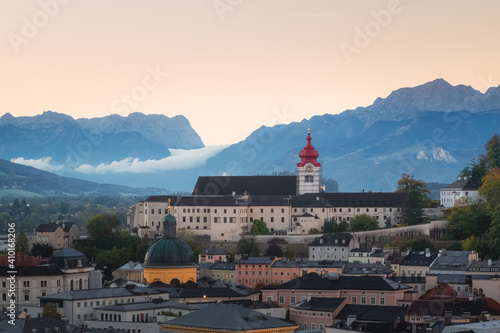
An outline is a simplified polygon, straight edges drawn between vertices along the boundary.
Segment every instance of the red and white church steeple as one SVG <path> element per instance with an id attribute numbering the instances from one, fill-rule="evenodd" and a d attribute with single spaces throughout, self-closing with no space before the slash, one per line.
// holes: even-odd
<path id="1" fill-rule="evenodd" d="M 306 145 L 299 154 L 300 159 L 301 157 L 301 162 L 297 163 L 297 189 L 296 193 L 299 195 L 306 193 L 321 193 L 321 163 L 317 162 L 319 154 L 313 146 L 312 147 L 311 140 L 310 129 L 308 129 L 307 143 Z"/>

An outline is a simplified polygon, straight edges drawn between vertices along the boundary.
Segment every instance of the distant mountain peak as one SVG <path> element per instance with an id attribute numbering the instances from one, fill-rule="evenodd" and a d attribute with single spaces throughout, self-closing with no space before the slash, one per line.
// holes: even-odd
<path id="1" fill-rule="evenodd" d="M 462 85 L 452 85 L 441 77 L 417 86 L 401 88 L 393 91 L 385 98 L 377 98 L 371 106 L 358 108 L 346 112 L 355 114 L 368 126 L 379 120 L 413 118 L 417 113 L 425 111 L 438 111 L 442 112 L 465 111 L 475 113 L 500 109 L 500 87 L 496 88 L 491 88 L 484 94 L 470 86 Z"/>

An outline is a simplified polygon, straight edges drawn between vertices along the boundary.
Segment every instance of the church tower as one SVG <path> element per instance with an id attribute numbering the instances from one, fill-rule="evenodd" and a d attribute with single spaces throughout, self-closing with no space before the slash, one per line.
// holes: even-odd
<path id="1" fill-rule="evenodd" d="M 319 154 L 314 148 L 311 143 L 310 129 L 308 129 L 307 144 L 299 154 L 300 159 L 301 157 L 301 162 L 297 164 L 297 196 L 306 193 L 321 193 L 321 174 L 322 176 L 321 168 L 321 164 L 317 162 Z"/>

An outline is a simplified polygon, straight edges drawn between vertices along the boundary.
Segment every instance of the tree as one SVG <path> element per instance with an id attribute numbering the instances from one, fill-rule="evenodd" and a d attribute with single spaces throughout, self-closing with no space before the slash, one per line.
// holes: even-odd
<path id="1" fill-rule="evenodd" d="M 272 256 L 276 257 L 280 257 L 284 254 L 283 253 L 281 246 L 275 243 L 270 243 L 267 248 L 265 252 L 265 256 L 267 256 L 272 257 Z"/>
<path id="2" fill-rule="evenodd" d="M 242 236 L 238 242 L 237 245 L 237 252 L 240 254 L 247 254 L 250 256 L 258 256 L 259 252 L 259 249 L 255 240 L 255 237 L 251 236 L 248 237 Z"/>
<path id="3" fill-rule="evenodd" d="M 330 233 L 345 232 L 349 230 L 349 224 L 350 223 L 345 220 L 343 220 L 338 223 L 334 220 L 332 219 L 329 221 L 325 222 L 324 228 L 325 232 Z"/>
<path id="4" fill-rule="evenodd" d="M 42 316 L 43 317 L 50 317 L 55 318 L 59 320 L 61 320 L 62 316 L 61 315 L 57 310 L 56 306 L 54 305 L 46 305 L 43 307 Z"/>
<path id="5" fill-rule="evenodd" d="M 488 170 L 493 170 L 491 169 L 500 167 L 500 137 L 496 134 L 491 138 L 489 139 L 485 145 L 486 151 L 487 151 L 486 156 Z"/>
<path id="6" fill-rule="evenodd" d="M 52 245 L 48 244 L 35 243 L 32 248 L 31 251 L 31 255 L 36 257 L 41 256 L 39 257 L 46 258 L 51 257 L 53 253 L 53 249 Z"/>
<path id="7" fill-rule="evenodd" d="M 434 249 L 434 245 L 432 243 L 429 239 L 424 237 L 422 237 L 418 238 L 411 239 L 406 243 L 407 247 L 417 251 L 423 251 L 428 248 L 428 249 L 432 250 Z"/>
<path id="8" fill-rule="evenodd" d="M 253 221 L 253 222 L 250 233 L 253 235 L 264 235 L 269 233 L 269 228 L 268 230 L 267 225 L 264 221 L 257 219 Z"/>
<path id="9" fill-rule="evenodd" d="M 462 250 L 465 251 L 471 251 L 476 250 L 480 258 L 486 258 L 487 254 L 487 245 L 485 241 L 482 237 L 476 237 L 472 235 L 463 240 L 462 243 Z"/>
<path id="10" fill-rule="evenodd" d="M 202 250 L 202 247 L 200 243 L 196 241 L 196 238 L 194 232 L 185 228 L 181 228 L 177 230 L 177 237 L 185 242 L 193 251 L 196 257 Z"/>
<path id="11" fill-rule="evenodd" d="M 362 231 L 373 230 L 378 229 L 378 220 L 373 217 L 366 214 L 361 214 L 356 216 L 351 220 L 350 227 L 350 231 L 354 232 L 357 231 Z"/>
<path id="12" fill-rule="evenodd" d="M 402 174 L 402 179 L 398 180 L 398 185 L 396 193 L 406 193 L 405 204 L 403 211 L 403 215 L 405 222 L 409 225 L 419 224 L 423 222 L 423 217 L 422 208 L 425 206 L 431 206 L 432 203 L 429 197 L 430 191 L 422 180 L 415 180 L 413 175 Z"/>
<path id="13" fill-rule="evenodd" d="M 120 221 L 117 216 L 118 215 L 107 213 L 98 214 L 90 218 L 86 226 L 88 232 L 91 237 L 95 239 L 104 237 L 112 235 L 114 229 L 120 225 Z"/>
<path id="14" fill-rule="evenodd" d="M 488 209 L 493 212 L 499 208 L 500 208 L 500 167 L 495 167 L 483 178 L 481 187 L 479 189 L 479 194 L 484 197 L 487 203 Z"/>
<path id="15" fill-rule="evenodd" d="M 469 203 L 468 205 L 456 205 L 451 208 L 451 212 L 448 218 L 449 223 L 448 226 L 448 231 L 450 238 L 455 239 L 462 240 L 472 235 L 477 237 L 485 234 L 491 226 L 491 218 L 487 211 L 485 202 L 481 200 Z"/>
<path id="16" fill-rule="evenodd" d="M 29 254 L 29 243 L 28 239 L 23 230 L 21 230 L 17 236 L 16 239 L 15 247 L 16 253 L 20 253 Z"/>

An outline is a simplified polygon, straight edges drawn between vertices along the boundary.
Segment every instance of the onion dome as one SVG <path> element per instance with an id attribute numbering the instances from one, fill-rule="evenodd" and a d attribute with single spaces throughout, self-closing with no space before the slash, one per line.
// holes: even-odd
<path id="1" fill-rule="evenodd" d="M 301 157 L 301 162 L 297 163 L 297 167 L 302 167 L 309 163 L 313 164 L 316 168 L 321 166 L 321 164 L 317 162 L 317 157 L 318 159 L 319 154 L 312 145 L 311 142 L 310 129 L 308 129 L 307 144 L 299 154 L 300 159 Z"/>

